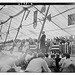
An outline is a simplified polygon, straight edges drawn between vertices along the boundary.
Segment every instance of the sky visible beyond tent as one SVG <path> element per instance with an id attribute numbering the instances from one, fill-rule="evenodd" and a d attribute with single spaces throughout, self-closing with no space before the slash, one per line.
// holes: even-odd
<path id="1" fill-rule="evenodd" d="M 53 38 L 57 36 L 59 37 L 60 36 L 66 36 L 75 35 L 75 24 L 68 26 L 68 15 L 73 14 L 75 13 L 75 4 L 71 5 L 50 5 L 50 6 L 49 10 L 48 15 L 51 14 L 51 21 L 46 20 L 45 27 L 44 25 L 44 30 L 46 34 L 47 38 Z M 38 12 L 38 17 L 37 22 L 38 20 L 37 26 L 34 30 L 33 25 L 33 21 L 34 15 L 34 11 L 36 11 L 35 7 L 39 10 L 41 11 L 42 5 L 37 5 L 33 6 L 27 10 L 30 10 L 30 12 L 26 20 L 25 19 L 26 14 L 27 16 L 27 11 L 25 14 L 22 24 L 22 28 L 21 28 L 19 33 L 17 39 L 25 39 L 31 37 L 31 38 L 35 38 L 37 39 L 39 35 L 43 22 L 44 21 L 39 21 L 44 19 L 42 18 L 46 16 L 43 15 L 45 15 L 48 7 L 48 5 L 46 5 L 46 9 L 45 13 L 41 14 L 42 13 Z M 30 7 L 30 5 L 4 5 L 6 6 L 0 5 L 0 10 L 1 8 L 0 13 L 0 23 L 6 21 L 9 17 L 10 16 L 16 15 L 18 13 L 23 10 L 23 7 Z M 22 12 L 22 13 L 12 19 L 11 25 L 9 30 L 9 34 L 7 40 L 11 40 L 16 38 L 15 37 L 17 33 L 17 29 L 19 26 L 21 22 L 22 17 L 24 12 Z M 6 34 L 7 31 L 9 26 L 10 20 L 9 21 L 3 24 L 2 29 L 0 34 L 2 35 L 2 39 L 0 39 L 0 42 L 5 40 Z M 56 14 L 59 14 L 59 13 L 63 13 L 59 15 Z M 57 16 L 56 16 L 54 15 L 58 15 Z M 0 27 L 1 29 L 1 24 Z M 69 9 L 71 10 L 68 10 Z M 67 10 L 69 11 L 66 11 Z M 67 12 L 64 12 L 65 11 Z M 56 17 L 53 17 L 54 16 Z"/>

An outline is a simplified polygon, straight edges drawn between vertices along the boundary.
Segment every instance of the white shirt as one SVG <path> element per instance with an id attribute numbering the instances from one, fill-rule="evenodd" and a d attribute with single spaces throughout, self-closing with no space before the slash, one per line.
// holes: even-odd
<path id="1" fill-rule="evenodd" d="M 64 68 L 68 67 L 72 62 L 71 59 L 66 59 L 65 61 L 64 59 L 62 66 L 60 67 Z"/>
<path id="2" fill-rule="evenodd" d="M 28 65 L 26 69 L 26 71 L 32 72 L 33 74 L 33 72 L 36 73 L 41 73 L 42 72 L 42 68 L 41 67 L 43 67 L 43 69 L 47 72 L 51 72 L 51 70 L 49 69 L 47 64 L 45 60 L 41 58 L 34 58 L 36 59 L 32 59 Z"/>
<path id="3" fill-rule="evenodd" d="M 61 59 L 59 63 L 60 67 L 62 65 L 64 60 L 66 60 L 66 57 L 65 57 Z"/>

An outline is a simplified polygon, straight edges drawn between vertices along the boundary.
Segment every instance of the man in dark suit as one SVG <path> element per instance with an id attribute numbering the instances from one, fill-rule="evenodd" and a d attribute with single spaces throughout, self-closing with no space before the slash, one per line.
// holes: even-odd
<path id="1" fill-rule="evenodd" d="M 61 59 L 61 57 L 60 59 L 58 54 L 57 54 L 55 59 L 56 65 L 56 70 L 54 71 L 59 72 L 60 66 L 59 67 L 59 63 Z"/>
<path id="2" fill-rule="evenodd" d="M 40 39 L 40 49 L 41 49 L 44 54 L 46 50 L 45 49 L 45 40 L 46 36 L 44 31 L 43 30 L 42 35 Z"/>

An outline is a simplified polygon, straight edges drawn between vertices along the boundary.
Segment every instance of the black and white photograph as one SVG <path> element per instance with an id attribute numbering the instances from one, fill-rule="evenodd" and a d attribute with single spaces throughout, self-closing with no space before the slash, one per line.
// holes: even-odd
<path id="1" fill-rule="evenodd" d="M 75 3 L 73 2 L 62 2 L 64 3 L 58 2 L 50 2 L 46 3 L 32 2 L 14 2 L 7 3 L 9 2 L 2 3 L 1 1 L 0 6 L 0 73 L 75 73 Z"/>

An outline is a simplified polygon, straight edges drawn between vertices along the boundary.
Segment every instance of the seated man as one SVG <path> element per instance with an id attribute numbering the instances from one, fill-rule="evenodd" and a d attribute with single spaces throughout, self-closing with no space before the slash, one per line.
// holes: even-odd
<path id="1" fill-rule="evenodd" d="M 75 73 L 75 65 L 72 63 L 70 64 L 64 69 L 63 70 L 62 72 L 67 73 L 65 72 L 71 73 Z"/>
<path id="2" fill-rule="evenodd" d="M 72 59 L 71 61 L 70 56 L 69 54 L 66 54 L 66 60 L 64 60 L 62 66 L 61 64 L 61 69 L 62 71 L 72 63 Z"/>
<path id="3" fill-rule="evenodd" d="M 50 71 L 54 71 L 55 65 L 56 67 L 55 60 L 55 55 L 51 55 L 51 58 L 48 58 L 48 54 L 46 54 L 45 62 L 46 61 L 48 65 L 48 67 L 52 70 Z"/>
<path id="4" fill-rule="evenodd" d="M 66 60 L 66 58 L 65 54 L 66 56 L 65 52 L 62 56 L 62 57 L 59 63 L 60 67 L 62 65 L 64 60 Z"/>
<path id="5" fill-rule="evenodd" d="M 46 61 L 49 67 L 51 67 L 55 66 L 55 55 L 51 55 L 51 59 L 50 57 L 49 59 L 47 54 L 45 60 Z"/>
<path id="6" fill-rule="evenodd" d="M 51 70 L 49 69 L 47 64 L 45 60 L 44 59 L 45 57 L 43 53 L 39 53 L 38 56 L 38 58 L 32 59 L 29 63 L 25 71 L 26 72 L 39 73 L 43 72 L 41 71 L 47 72 L 51 72 Z"/>

